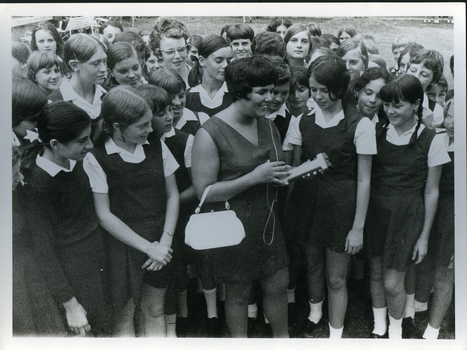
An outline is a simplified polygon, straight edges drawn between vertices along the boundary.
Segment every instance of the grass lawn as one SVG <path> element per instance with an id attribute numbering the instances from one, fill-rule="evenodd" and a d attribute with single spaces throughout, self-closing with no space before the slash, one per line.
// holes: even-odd
<path id="1" fill-rule="evenodd" d="M 374 37 L 381 54 L 386 60 L 389 66 L 393 66 L 394 62 L 391 48 L 392 42 L 397 36 L 405 35 L 411 38 L 428 49 L 438 50 L 443 56 L 445 60 L 444 75 L 452 89 L 453 79 L 449 69 L 449 59 L 453 53 L 454 43 L 454 34 L 453 25 L 445 22 L 436 25 L 432 23 L 428 24 L 423 23 L 423 17 L 392 18 L 372 17 L 338 17 L 332 18 L 300 17 L 290 17 L 291 22 L 306 24 L 310 22 L 315 22 L 320 26 L 323 33 L 331 33 L 337 36 L 338 28 L 345 24 L 351 24 L 357 28 L 358 33 L 370 34 Z M 191 34 L 205 36 L 209 34 L 220 34 L 221 28 L 228 24 L 242 23 L 241 16 L 229 17 L 214 17 L 179 17 L 187 26 Z M 130 28 L 130 22 L 125 19 L 123 23 L 125 30 L 138 31 L 152 28 L 155 17 L 138 17 L 135 21 L 135 26 Z M 253 17 L 250 25 L 256 33 L 264 32 L 271 17 Z M 33 29 L 33 25 L 12 28 L 12 40 L 18 40 L 28 30 Z"/>

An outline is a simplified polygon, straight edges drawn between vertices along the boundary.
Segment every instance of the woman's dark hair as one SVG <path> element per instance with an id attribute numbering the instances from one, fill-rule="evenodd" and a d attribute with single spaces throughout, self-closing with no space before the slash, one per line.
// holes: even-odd
<path id="1" fill-rule="evenodd" d="M 272 84 L 276 84 L 278 78 L 278 74 L 273 64 L 267 59 L 261 56 L 254 55 L 250 57 L 240 59 L 232 61 L 227 67 L 225 73 L 225 78 L 228 90 L 234 102 L 240 99 L 248 99 L 248 95 L 252 92 L 252 87 L 257 87 L 266 86 Z"/>
<path id="2" fill-rule="evenodd" d="M 29 56 L 31 52 L 27 46 L 27 45 L 20 43 L 16 41 L 12 41 L 12 52 L 11 50 L 12 57 L 19 61 L 22 64 L 26 64 Z"/>
<path id="3" fill-rule="evenodd" d="M 134 48 L 130 43 L 126 42 L 116 42 L 116 44 L 114 40 L 114 42 L 109 48 L 107 52 L 107 68 L 112 71 L 117 63 L 127 59 L 131 57 L 138 57 L 136 52 Z"/>
<path id="4" fill-rule="evenodd" d="M 251 47 L 253 54 L 262 55 L 266 55 L 277 56 L 285 58 L 286 54 L 285 48 L 285 44 L 281 36 L 275 32 L 267 32 L 258 33 L 254 38 Z"/>
<path id="5" fill-rule="evenodd" d="M 123 27 L 120 21 L 113 20 L 109 20 L 101 25 L 99 29 L 99 33 L 102 34 L 104 33 L 104 29 L 109 26 L 111 26 L 120 29 L 122 33 L 124 31 Z"/>
<path id="6" fill-rule="evenodd" d="M 291 81 L 292 75 L 291 68 L 285 63 L 280 63 L 275 65 L 274 65 L 278 73 L 278 79 L 276 83 L 276 86 L 285 84 Z"/>
<path id="7" fill-rule="evenodd" d="M 177 39 L 184 38 L 187 45 L 189 44 L 189 40 L 190 35 L 184 23 L 176 18 L 168 17 L 160 17 L 156 19 L 156 20 L 152 31 L 150 35 L 150 48 L 155 54 L 160 55 L 160 40 L 164 37 Z"/>
<path id="8" fill-rule="evenodd" d="M 307 87 L 310 92 L 310 90 L 309 79 L 307 69 L 304 67 L 294 67 L 289 70 L 291 70 L 290 91 L 290 95 L 293 95 L 295 92 L 299 87 L 299 86 L 303 86 Z"/>
<path id="9" fill-rule="evenodd" d="M 437 83 L 441 77 L 443 73 L 444 67 L 444 58 L 439 52 L 435 50 L 431 50 L 421 49 L 416 52 L 410 59 L 408 66 L 409 68 L 411 64 L 421 64 L 428 69 L 432 70 L 433 74 L 433 79 L 430 84 L 432 85 Z"/>
<path id="10" fill-rule="evenodd" d="M 91 125 L 91 119 L 87 113 L 79 107 L 72 103 L 64 101 L 55 101 L 50 104 L 43 110 L 38 119 L 37 126 L 39 137 L 44 146 L 50 148 L 50 141 L 54 139 L 63 144 L 65 144 L 75 139 L 80 135 L 82 131 Z"/>
<path id="11" fill-rule="evenodd" d="M 288 28 L 285 34 L 284 39 L 284 40 L 286 47 L 288 43 L 293 36 L 297 34 L 302 32 L 306 32 L 308 36 L 308 38 L 310 42 L 310 50 L 309 48 L 310 52 L 312 47 L 311 42 L 311 36 L 307 29 L 304 25 L 300 24 L 295 24 Z"/>
<path id="12" fill-rule="evenodd" d="M 254 35 L 255 37 L 254 31 L 250 26 L 244 23 L 240 23 L 242 24 L 238 24 L 230 25 L 226 30 L 226 38 L 230 41 L 241 39 L 248 39 L 253 42 Z"/>
<path id="13" fill-rule="evenodd" d="M 114 88 L 107 93 L 102 100 L 101 111 L 101 115 L 104 121 L 103 130 L 104 135 L 109 137 L 114 133 L 113 124 L 115 123 L 119 123 L 121 131 L 125 129 L 125 128 L 141 119 L 150 109 L 144 99 L 140 96 L 138 94 L 136 90 L 128 86 L 121 85 Z"/>
<path id="14" fill-rule="evenodd" d="M 216 35 L 209 35 L 203 38 L 197 47 L 198 49 L 198 55 L 207 58 L 212 54 L 217 51 L 223 48 L 230 46 L 228 41 L 220 36 Z M 191 87 L 197 86 L 201 83 L 202 79 L 202 70 L 197 60 L 195 60 L 195 63 L 188 76 L 188 82 Z"/>
<path id="15" fill-rule="evenodd" d="M 287 29 L 288 28 L 292 26 L 292 22 L 286 18 L 280 17 L 274 17 L 269 23 L 266 29 L 266 31 L 271 32 L 276 32 L 278 26 L 284 25 Z"/>
<path id="16" fill-rule="evenodd" d="M 153 113 L 157 113 L 164 110 L 172 104 L 172 100 L 167 91 L 161 87 L 148 84 L 144 84 L 139 86 L 136 90 L 139 95 L 143 98 Z"/>
<path id="17" fill-rule="evenodd" d="M 423 87 L 418 78 L 409 74 L 404 74 L 394 78 L 385 85 L 380 91 L 381 99 L 386 103 L 394 102 L 395 103 L 402 101 L 408 102 L 412 104 L 419 102 L 419 107 L 417 112 L 418 120 L 415 131 L 412 136 L 409 144 L 413 145 L 417 138 L 417 134 L 421 124 L 423 115 L 423 108 L 424 92 Z"/>
<path id="18" fill-rule="evenodd" d="M 322 56 L 313 61 L 308 70 L 308 78 L 313 77 L 320 84 L 326 86 L 329 92 L 329 98 L 334 101 L 338 99 L 342 99 L 347 91 L 350 80 L 350 76 L 347 70 L 345 61 L 335 55 L 330 55 L 328 56 Z"/>
<path id="19" fill-rule="evenodd" d="M 382 55 L 376 54 L 369 54 L 369 62 L 373 62 L 376 64 L 380 67 L 387 70 L 387 64 L 385 60 Z"/>
<path id="20" fill-rule="evenodd" d="M 352 25 L 348 24 L 339 28 L 337 37 L 340 39 L 341 34 L 345 32 L 346 33 L 352 38 L 356 36 L 357 34 L 356 28 Z"/>
<path id="21" fill-rule="evenodd" d="M 55 41 L 56 45 L 56 54 L 60 56 L 61 56 L 63 52 L 63 48 L 64 44 L 62 38 L 53 24 L 49 22 L 43 22 L 45 23 L 40 23 L 36 25 L 32 31 L 31 44 L 31 50 L 34 51 L 38 50 L 36 39 L 36 35 L 37 31 L 42 30 L 43 30 L 50 33 L 53 37 Z"/>
<path id="22" fill-rule="evenodd" d="M 380 68 L 376 67 L 372 67 L 364 71 L 362 75 L 357 79 L 353 88 L 355 93 L 359 93 L 367 84 L 374 80 L 382 78 L 386 84 L 387 83 L 391 80 L 391 76 L 390 74 L 387 70 Z"/>
<path id="23" fill-rule="evenodd" d="M 450 62 L 449 64 L 451 73 L 454 77 L 454 56 L 453 54 L 450 58 Z"/>
<path id="24" fill-rule="evenodd" d="M 430 84 L 427 88 L 426 90 L 430 89 L 433 85 L 437 85 L 441 86 L 443 92 L 444 90 L 445 94 L 448 90 L 448 83 L 444 75 L 441 75 L 441 76 L 437 83 L 435 84 Z"/>
<path id="25" fill-rule="evenodd" d="M 321 35 L 321 38 L 325 39 L 328 43 L 329 48 L 331 44 L 334 43 L 340 46 L 340 42 L 338 38 L 332 34 L 328 33 L 325 33 Z"/>
<path id="26" fill-rule="evenodd" d="M 149 78 L 149 84 L 155 85 L 160 87 L 167 91 L 170 96 L 177 95 L 182 91 L 186 91 L 186 85 L 185 83 L 178 73 L 165 69 L 159 69 L 151 74 Z"/>
<path id="27" fill-rule="evenodd" d="M 347 53 L 352 50 L 357 49 L 359 50 L 360 54 L 364 67 L 364 69 L 367 69 L 369 60 L 368 51 L 366 46 L 363 41 L 354 38 L 350 38 L 341 43 L 340 47 L 339 48 L 336 52 L 337 56 L 342 58 Z"/>
<path id="28" fill-rule="evenodd" d="M 418 51 L 424 48 L 423 47 L 423 46 L 418 44 L 414 44 L 406 47 L 402 50 L 398 59 L 397 66 L 398 67 L 400 67 L 401 61 L 403 56 L 409 54 L 409 57 L 412 57 Z"/>
<path id="29" fill-rule="evenodd" d="M 321 29 L 318 24 L 314 23 L 315 22 L 311 22 L 307 24 L 306 27 L 311 35 L 315 37 L 318 37 L 322 35 Z"/>
<path id="30" fill-rule="evenodd" d="M 45 52 L 33 51 L 30 56 L 27 62 L 27 75 L 30 80 L 34 82 L 36 75 L 38 71 L 44 68 L 50 68 L 55 65 L 60 69 L 61 67 L 61 62 L 57 56 L 51 52 Z"/>
<path id="31" fill-rule="evenodd" d="M 38 86 L 28 79 L 24 78 L 15 78 L 12 82 L 12 125 L 13 129 L 23 121 L 27 119 L 32 121 L 37 119 L 42 110 L 47 106 L 48 100 L 45 94 Z"/>
<path id="32" fill-rule="evenodd" d="M 109 49 L 109 51 L 113 44 L 120 42 L 126 42 L 130 44 L 135 50 L 138 58 L 142 67 L 144 67 L 146 54 L 146 44 L 140 35 L 134 32 L 130 31 L 126 31 L 116 35 L 114 41 Z"/>
<path id="33" fill-rule="evenodd" d="M 64 61 L 67 66 L 72 72 L 72 68 L 68 65 L 71 60 L 76 60 L 83 63 L 88 61 L 100 48 L 106 53 L 106 48 L 104 44 L 98 39 L 89 35 L 85 34 L 75 34 L 70 37 L 67 41 L 64 46 Z"/>
<path id="34" fill-rule="evenodd" d="M 191 40 L 192 38 L 191 42 L 191 46 L 193 46 L 197 48 L 198 48 L 200 44 L 203 39 L 203 37 L 199 35 L 195 35 L 197 34 L 193 35 L 192 34 Z"/>

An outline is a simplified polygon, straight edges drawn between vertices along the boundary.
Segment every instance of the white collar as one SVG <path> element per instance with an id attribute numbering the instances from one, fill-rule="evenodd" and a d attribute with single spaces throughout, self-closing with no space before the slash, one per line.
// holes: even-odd
<path id="1" fill-rule="evenodd" d="M 87 101 L 83 99 L 80 95 L 78 95 L 71 85 L 69 80 L 65 79 L 60 86 L 60 91 L 62 94 L 64 101 L 72 101 L 74 100 Z M 102 86 L 95 84 L 94 83 L 95 91 L 93 102 L 92 105 L 93 105 L 97 104 L 95 103 L 100 101 L 101 97 L 106 91 Z"/>
<path id="2" fill-rule="evenodd" d="M 187 122 L 188 121 L 198 121 L 194 112 L 189 109 L 185 108 L 183 109 L 183 113 L 181 117 L 178 121 L 175 127 L 180 130 Z"/>
<path id="3" fill-rule="evenodd" d="M 399 135 L 393 124 L 389 124 L 388 128 L 387 133 L 390 133 L 392 137 L 402 138 L 413 134 L 416 128 L 417 124 L 416 124 L 410 129 L 403 133 L 404 134 Z M 419 128 L 417 137 L 418 137 L 425 127 L 424 124 L 421 124 Z"/>
<path id="4" fill-rule="evenodd" d="M 323 128 L 327 128 L 331 127 L 336 126 L 340 123 L 339 122 L 345 118 L 345 115 L 343 110 L 338 113 L 328 122 L 327 123 L 325 119 L 321 109 L 319 108 L 318 107 L 315 111 L 316 115 L 315 123 L 321 127 Z"/>
<path id="5" fill-rule="evenodd" d="M 70 169 L 65 168 L 60 166 L 53 162 L 39 155 L 37 155 L 36 160 L 36 164 L 42 169 L 48 173 L 51 177 L 55 177 L 60 171 L 68 172 L 72 172 L 76 164 L 76 160 L 69 160 L 70 164 Z"/>
<path id="6" fill-rule="evenodd" d="M 172 137 L 176 135 L 174 127 L 172 127 L 171 130 L 165 133 L 161 136 L 161 140 L 164 141 L 165 141 L 165 139 Z"/>
<path id="7" fill-rule="evenodd" d="M 206 91 L 202 86 L 203 85 L 199 84 L 196 86 L 191 88 L 190 92 L 194 92 L 203 93 L 203 92 L 208 95 Z M 220 92 L 224 93 L 228 93 L 228 90 L 225 82 L 224 82 L 218 92 L 218 95 Z"/>
<path id="8" fill-rule="evenodd" d="M 124 154 L 126 154 L 130 156 L 133 156 L 133 154 L 132 154 L 126 150 L 118 146 L 111 137 L 106 141 L 105 146 L 105 148 L 108 155 L 115 153 Z M 143 144 L 137 144 L 136 148 L 142 147 Z M 149 141 L 145 141 L 144 145 L 149 144 Z"/>
<path id="9" fill-rule="evenodd" d="M 285 118 L 286 116 L 286 111 L 288 111 L 288 110 L 285 103 L 283 104 L 282 104 L 280 108 L 276 111 L 272 113 L 271 114 L 266 116 L 266 120 L 267 119 L 274 121 L 278 116 Z"/>

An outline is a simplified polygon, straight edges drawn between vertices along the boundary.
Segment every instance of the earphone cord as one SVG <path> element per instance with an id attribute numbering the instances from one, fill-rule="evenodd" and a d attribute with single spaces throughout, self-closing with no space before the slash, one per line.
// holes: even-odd
<path id="1" fill-rule="evenodd" d="M 267 204 L 269 211 L 268 217 L 263 230 L 263 241 L 266 245 L 270 245 L 273 243 L 274 239 L 276 223 L 276 219 L 274 211 L 274 207 L 276 202 L 277 202 L 277 188 L 274 189 L 275 193 L 274 198 L 272 201 L 272 204 L 269 204 L 269 188 L 270 188 L 269 184 L 266 184 L 266 189 L 267 199 L 266 197 Z M 268 120 L 270 129 L 271 136 L 274 148 L 276 159 L 277 162 L 278 160 L 278 151 L 275 142 L 273 134 L 273 131 L 270 120 Z M 272 236 L 269 242 L 266 241 L 266 231 L 269 223 L 272 218 Z"/>

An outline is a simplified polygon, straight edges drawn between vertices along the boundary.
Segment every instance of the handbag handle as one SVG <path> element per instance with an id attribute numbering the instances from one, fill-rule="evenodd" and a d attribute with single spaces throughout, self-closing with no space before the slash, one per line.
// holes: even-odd
<path id="1" fill-rule="evenodd" d="M 198 206 L 195 210 L 195 214 L 197 214 L 200 212 L 202 205 L 203 205 L 206 198 L 212 186 L 213 185 L 209 185 L 204 191 L 200 202 Z M 225 207 L 228 211 L 230 209 L 230 205 L 229 205 L 228 201 L 225 201 Z"/>

